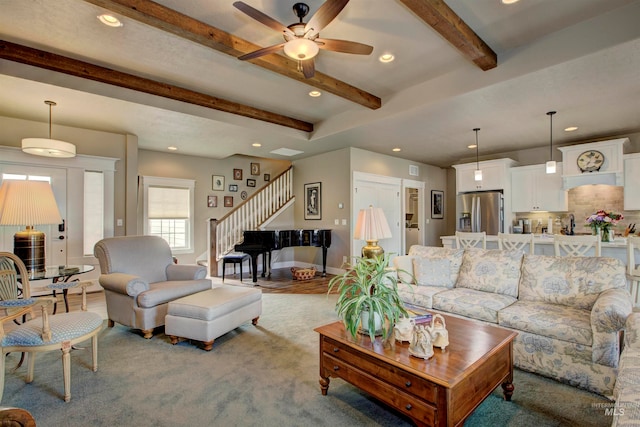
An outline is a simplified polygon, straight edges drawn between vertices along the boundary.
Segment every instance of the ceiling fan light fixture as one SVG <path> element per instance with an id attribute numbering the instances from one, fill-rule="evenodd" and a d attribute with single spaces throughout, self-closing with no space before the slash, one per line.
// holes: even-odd
<path id="1" fill-rule="evenodd" d="M 293 59 L 298 60 L 306 60 L 310 59 L 314 57 L 318 54 L 319 50 L 318 45 L 314 41 L 304 38 L 296 38 L 285 43 L 284 47 L 284 51 L 286 55 Z"/>

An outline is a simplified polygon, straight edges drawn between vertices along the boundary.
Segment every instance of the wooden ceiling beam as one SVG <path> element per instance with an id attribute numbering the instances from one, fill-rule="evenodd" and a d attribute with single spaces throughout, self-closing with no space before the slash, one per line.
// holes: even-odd
<path id="1" fill-rule="evenodd" d="M 464 21 L 442 0 L 399 0 L 410 10 L 439 33 L 448 41 L 458 49 L 462 54 L 473 62 L 480 68 L 485 71 L 489 70 L 497 66 L 497 55 Z"/>
<path id="2" fill-rule="evenodd" d="M 235 57 L 257 50 L 262 47 L 202 22 L 176 11 L 149 0 L 83 0 L 87 2 L 143 23 L 150 26 Z M 377 109 L 381 107 L 381 98 L 325 74 L 316 71 L 314 77 L 307 79 L 297 68 L 297 62 L 279 54 L 272 54 L 248 61 L 261 67 L 356 103 L 371 109 Z"/>
<path id="3" fill-rule="evenodd" d="M 233 102 L 173 85 L 137 76 L 48 52 L 0 40 L 0 58 L 46 69 L 125 88 L 217 110 L 308 132 L 313 132 L 313 124 L 278 114 Z"/>

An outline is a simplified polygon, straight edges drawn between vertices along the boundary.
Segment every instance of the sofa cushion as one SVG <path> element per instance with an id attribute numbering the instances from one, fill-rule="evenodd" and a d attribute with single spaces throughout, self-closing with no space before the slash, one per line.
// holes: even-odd
<path id="1" fill-rule="evenodd" d="M 137 302 L 140 307 L 149 308 L 166 303 L 185 296 L 209 289 L 211 289 L 211 283 L 209 279 L 203 279 L 199 280 L 179 281 L 172 281 L 158 282 L 150 284 L 150 289 L 137 295 Z"/>
<path id="2" fill-rule="evenodd" d="M 393 258 L 393 265 L 397 272 L 398 276 L 398 280 L 403 283 L 409 284 L 414 283 L 413 270 L 413 256 L 397 256 Z"/>
<path id="3" fill-rule="evenodd" d="M 433 309 L 440 310 L 446 312 L 498 324 L 498 312 L 508 306 L 514 303 L 516 299 L 510 296 L 464 288 L 456 288 L 440 292 L 433 295 Z"/>
<path id="4" fill-rule="evenodd" d="M 449 259 L 413 258 L 413 270 L 417 284 L 423 286 L 434 286 L 452 288 L 454 283 L 451 280 L 450 267 L 451 263 Z"/>
<path id="5" fill-rule="evenodd" d="M 438 293 L 446 290 L 447 288 L 431 286 L 418 286 L 410 284 L 398 283 L 399 296 L 404 303 L 420 307 L 425 309 L 429 309 L 433 308 L 433 296 Z"/>
<path id="6" fill-rule="evenodd" d="M 511 297 L 518 298 L 518 285 L 521 275 L 522 251 L 511 251 L 495 249 L 486 250 L 482 249 L 466 250 L 463 255 L 463 259 L 458 279 L 455 285 L 458 288 L 465 288 L 511 296 Z"/>
<path id="7" fill-rule="evenodd" d="M 621 288 L 626 287 L 625 267 L 621 260 L 603 257 L 561 257 L 537 255 L 525 255 L 523 260 L 522 277 L 519 287 L 519 300 L 526 301 L 541 301 L 556 304 L 569 306 L 586 310 L 591 310 L 600 293 L 608 289 Z"/>
<path id="8" fill-rule="evenodd" d="M 463 249 L 452 249 L 441 247 L 435 247 L 416 245 L 412 245 L 409 251 L 409 255 L 417 258 L 440 259 L 448 259 L 450 262 L 450 276 L 452 285 L 456 283 L 462 262 L 462 258 L 464 251 Z"/>
<path id="9" fill-rule="evenodd" d="M 590 311 L 560 305 L 534 301 L 518 301 L 498 313 L 498 325 L 556 339 L 571 342 L 588 346 L 592 346 L 592 333 L 590 317 Z"/>

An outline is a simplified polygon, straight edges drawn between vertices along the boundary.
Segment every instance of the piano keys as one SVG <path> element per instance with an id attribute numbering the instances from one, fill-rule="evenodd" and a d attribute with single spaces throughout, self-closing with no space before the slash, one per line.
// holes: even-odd
<path id="1" fill-rule="evenodd" d="M 306 246 L 322 247 L 322 263 L 323 265 L 322 276 L 326 277 L 326 260 L 327 250 L 331 244 L 331 230 L 324 229 L 314 230 L 268 230 L 262 231 L 248 230 L 243 232 L 243 242 L 234 246 L 235 252 L 244 252 L 251 256 L 252 264 L 253 282 L 257 281 L 257 257 L 262 254 L 263 258 L 263 270 L 262 277 L 266 276 L 264 271 L 268 269 L 270 275 L 271 259 L 271 254 L 273 250 L 279 250 L 287 247 Z"/>

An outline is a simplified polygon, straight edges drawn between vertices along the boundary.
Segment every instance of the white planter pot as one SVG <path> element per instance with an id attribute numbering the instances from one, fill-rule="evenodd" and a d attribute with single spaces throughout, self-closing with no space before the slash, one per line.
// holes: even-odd
<path id="1" fill-rule="evenodd" d="M 363 334 L 368 334 L 369 326 L 369 311 L 363 311 L 360 316 L 361 322 L 360 328 Z M 382 335 L 382 327 L 383 323 L 382 318 L 379 313 L 374 313 L 374 323 L 375 327 L 376 335 Z"/>

